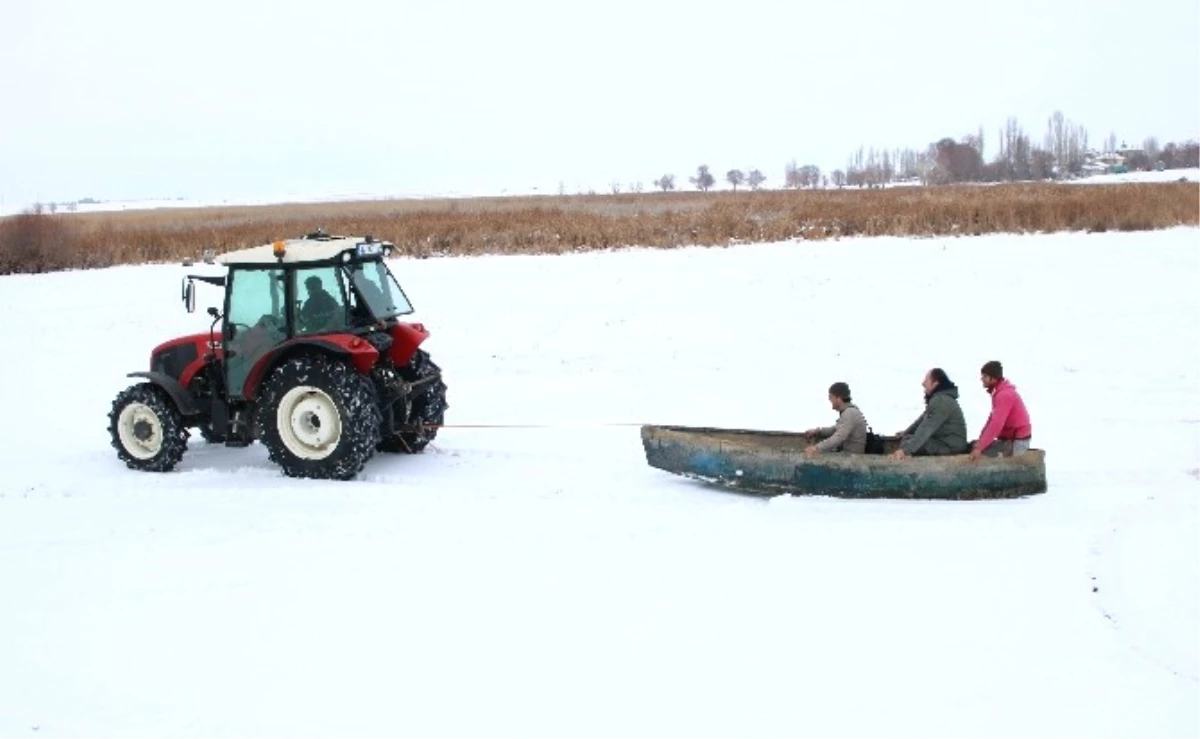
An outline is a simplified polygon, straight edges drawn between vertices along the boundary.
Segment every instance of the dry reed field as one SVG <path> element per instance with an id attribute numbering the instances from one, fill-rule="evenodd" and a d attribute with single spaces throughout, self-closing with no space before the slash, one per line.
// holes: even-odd
<path id="1" fill-rule="evenodd" d="M 172 261 L 303 235 L 319 227 L 330 233 L 369 235 L 394 242 L 400 253 L 418 257 L 494 254 L 559 253 L 630 246 L 667 248 L 687 245 L 718 246 L 736 243 L 883 235 L 918 236 L 1070 231 L 1145 230 L 1200 223 L 1200 184 L 1173 182 L 1076 186 L 1048 183 L 867 189 L 724 192 L 687 192 L 351 202 L 65 214 L 28 213 L 0 219 L 0 274 Z"/>

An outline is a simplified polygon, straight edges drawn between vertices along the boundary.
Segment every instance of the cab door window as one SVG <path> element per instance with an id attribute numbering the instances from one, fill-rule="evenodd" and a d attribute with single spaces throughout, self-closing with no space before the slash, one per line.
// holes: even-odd
<path id="1" fill-rule="evenodd" d="M 231 397 L 241 397 L 245 380 L 255 363 L 288 337 L 285 316 L 285 273 L 277 269 L 243 269 L 230 273 L 229 304 L 225 319 L 226 381 Z"/>
<path id="2" fill-rule="evenodd" d="M 347 324 L 347 304 L 344 285 L 340 270 L 333 267 L 322 267 L 296 270 L 296 300 L 295 317 L 296 333 L 307 335 L 346 330 Z"/>

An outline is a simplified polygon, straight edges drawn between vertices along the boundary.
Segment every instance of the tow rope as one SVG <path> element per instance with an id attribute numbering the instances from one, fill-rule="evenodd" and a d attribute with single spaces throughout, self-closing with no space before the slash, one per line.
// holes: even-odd
<path id="1" fill-rule="evenodd" d="M 627 422 L 619 422 L 615 423 L 575 424 L 423 424 L 423 428 L 482 428 L 505 429 L 553 429 L 576 428 L 621 427 L 639 427 L 647 424 Z"/>

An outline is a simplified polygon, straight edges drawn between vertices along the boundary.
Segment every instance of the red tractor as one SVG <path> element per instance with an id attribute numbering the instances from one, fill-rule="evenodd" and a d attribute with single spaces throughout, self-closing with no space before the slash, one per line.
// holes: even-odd
<path id="1" fill-rule="evenodd" d="M 109 415 L 112 444 L 128 468 L 164 472 L 174 469 L 185 452 L 192 427 L 209 442 L 241 447 L 259 440 L 287 476 L 345 480 L 355 477 L 376 451 L 419 453 L 434 439 L 448 406 L 440 369 L 420 346 L 430 334 L 422 324 L 399 320 L 413 309 L 384 261 L 394 246 L 386 241 L 330 235 L 318 231 L 304 237 L 228 253 L 216 259 L 229 268 L 224 276 L 187 275 L 181 293 L 188 313 L 196 309 L 196 280 L 224 288 L 223 309 L 209 307 L 210 331 L 168 341 L 152 349 L 149 371 L 128 374 L 144 380 L 118 393 Z"/>

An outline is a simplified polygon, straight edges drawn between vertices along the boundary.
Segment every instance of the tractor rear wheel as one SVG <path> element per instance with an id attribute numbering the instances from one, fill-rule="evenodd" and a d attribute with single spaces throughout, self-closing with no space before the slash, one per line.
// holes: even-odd
<path id="1" fill-rule="evenodd" d="M 294 477 L 346 480 L 354 478 L 373 455 L 380 438 L 381 416 L 376 392 L 369 380 L 344 363 L 320 355 L 307 355 L 288 359 L 275 370 L 263 387 L 258 409 L 259 439 L 267 449 L 271 460 L 280 466 L 286 475 Z"/>
<path id="2" fill-rule="evenodd" d="M 411 408 L 408 419 L 409 430 L 393 434 L 385 434 L 379 446 L 381 451 L 396 453 L 420 453 L 436 436 L 440 425 L 444 423 L 444 415 L 447 408 L 446 395 L 447 387 L 440 377 L 441 370 L 431 359 L 426 351 L 418 349 L 408 365 L 398 370 L 405 381 L 411 383 L 435 377 L 417 388 L 411 399 Z"/>
<path id="3" fill-rule="evenodd" d="M 166 392 L 151 383 L 142 383 L 130 387 L 118 394 L 109 413 L 111 442 L 119 457 L 130 468 L 144 471 L 165 472 L 172 470 L 182 458 L 187 448 L 188 433 L 182 415 Z"/>

